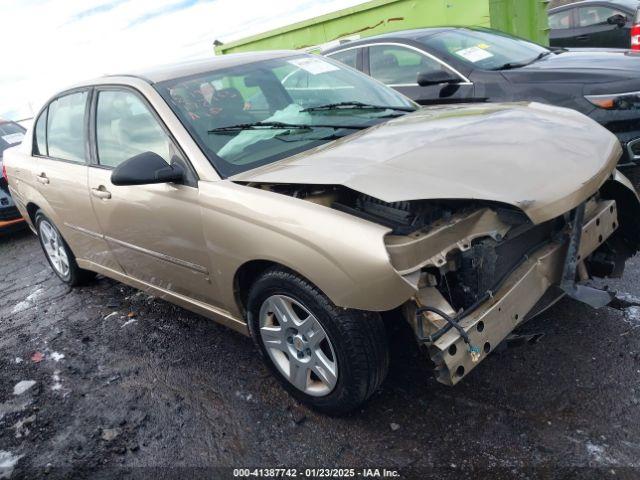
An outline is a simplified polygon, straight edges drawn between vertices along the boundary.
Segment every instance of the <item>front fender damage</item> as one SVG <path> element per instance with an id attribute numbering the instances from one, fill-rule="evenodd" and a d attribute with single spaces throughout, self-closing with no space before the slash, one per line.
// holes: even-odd
<path id="1" fill-rule="evenodd" d="M 418 341 L 427 347 L 430 358 L 436 364 L 437 380 L 448 385 L 455 385 L 495 349 L 515 328 L 542 311 L 566 294 L 596 306 L 603 306 L 613 297 L 607 292 L 601 292 L 584 285 L 592 276 L 618 276 L 622 274 L 625 260 L 637 252 L 640 242 L 640 236 L 633 216 L 640 214 L 640 203 L 634 191 L 617 174 L 604 184 L 598 193 L 572 211 L 545 224 L 512 224 L 505 234 L 503 220 L 496 217 L 492 229 L 486 224 L 479 230 L 487 230 L 487 236 L 474 237 L 471 242 L 458 244 L 464 248 L 455 248 L 445 251 L 435 251 L 434 261 L 418 263 L 419 289 L 415 297 L 403 306 L 403 314 L 413 328 Z M 583 218 L 576 214 L 583 209 Z M 404 264 L 405 273 L 411 268 Z M 403 252 L 404 259 L 411 254 Z M 394 238 L 393 244 L 402 243 Z"/>

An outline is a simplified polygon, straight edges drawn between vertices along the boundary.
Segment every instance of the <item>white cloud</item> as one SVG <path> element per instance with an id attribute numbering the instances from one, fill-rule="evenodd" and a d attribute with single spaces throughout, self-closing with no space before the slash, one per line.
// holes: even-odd
<path id="1" fill-rule="evenodd" d="M 30 116 L 55 91 L 80 80 L 105 74 L 122 72 L 147 66 L 213 55 L 212 43 L 215 39 L 229 41 L 361 3 L 366 0 L 72 0 L 2 0 L 0 4 L 0 28 L 2 32 L 0 82 L 0 115 L 15 118 Z"/>

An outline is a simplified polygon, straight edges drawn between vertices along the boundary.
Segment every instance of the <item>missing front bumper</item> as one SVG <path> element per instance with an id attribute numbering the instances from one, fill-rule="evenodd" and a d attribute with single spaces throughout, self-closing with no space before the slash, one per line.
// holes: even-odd
<path id="1" fill-rule="evenodd" d="M 450 330 L 428 346 L 430 355 L 436 366 L 438 381 L 448 385 L 454 385 L 467 375 L 475 367 L 520 324 L 530 317 L 533 309 L 540 311 L 541 301 L 550 288 L 561 285 L 568 252 L 568 242 L 552 242 L 542 247 L 529 256 L 507 279 L 493 297 L 459 322 L 470 338 L 472 345 L 479 347 L 479 353 L 471 352 L 456 329 Z M 586 212 L 578 243 L 572 255 L 577 262 L 581 262 L 611 236 L 618 226 L 616 203 L 612 199 L 598 202 Z"/>

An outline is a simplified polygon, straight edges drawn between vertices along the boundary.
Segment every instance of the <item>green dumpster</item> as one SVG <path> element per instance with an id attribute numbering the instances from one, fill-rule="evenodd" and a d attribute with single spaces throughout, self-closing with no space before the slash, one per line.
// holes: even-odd
<path id="1" fill-rule="evenodd" d="M 479 26 L 493 28 L 543 44 L 548 44 L 548 24 L 547 9 L 549 0 L 373 0 L 356 6 L 253 36 L 216 46 L 215 50 L 217 54 L 262 50 L 293 49 L 304 49 L 310 51 L 318 51 L 323 47 L 335 46 L 342 40 L 352 40 L 394 31 L 440 25 Z"/>

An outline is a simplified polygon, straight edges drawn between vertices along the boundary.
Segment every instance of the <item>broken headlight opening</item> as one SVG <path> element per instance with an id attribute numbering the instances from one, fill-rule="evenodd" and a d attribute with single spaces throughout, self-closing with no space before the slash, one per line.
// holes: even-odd
<path id="1" fill-rule="evenodd" d="M 585 98 L 594 105 L 599 108 L 609 110 L 628 110 L 640 108 L 640 91 L 630 92 L 613 94 L 593 95 L 586 95 Z"/>
<path id="2" fill-rule="evenodd" d="M 529 255 L 543 247 L 550 240 L 546 239 L 529 248 L 514 264 L 505 271 L 501 272 L 499 278 L 487 289 L 480 293 L 478 288 L 474 289 L 464 283 L 465 279 L 457 279 L 455 285 L 463 290 L 462 295 L 467 298 L 472 298 L 473 302 L 462 310 L 453 318 L 444 312 L 434 307 L 422 306 L 415 310 L 418 341 L 428 344 L 432 344 L 453 328 L 459 332 L 471 355 L 477 359 L 480 353 L 480 347 L 472 344 L 469 336 L 459 322 L 472 313 L 484 303 L 493 297 L 494 293 L 498 291 L 509 277 L 525 262 L 529 259 Z M 423 313 L 432 312 L 439 316 L 447 322 L 446 326 L 430 335 L 424 335 L 424 320 Z M 481 257 L 472 253 L 472 263 L 475 268 L 472 270 L 478 278 L 483 272 L 484 261 L 476 262 Z M 445 275 L 445 281 L 439 290 L 445 290 L 453 306 L 453 295 Z M 495 263 L 491 265 L 486 265 L 490 270 L 495 272 Z M 484 251 L 478 255 L 485 255 Z M 483 280 L 479 280 L 478 287 Z"/>

